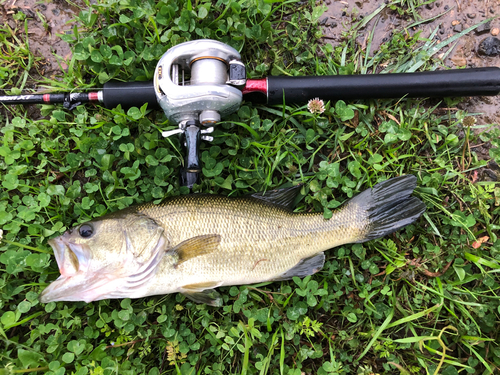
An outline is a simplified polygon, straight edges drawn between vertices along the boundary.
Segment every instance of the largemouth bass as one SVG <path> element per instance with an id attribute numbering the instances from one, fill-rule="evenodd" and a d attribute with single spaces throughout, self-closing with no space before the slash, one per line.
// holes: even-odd
<path id="1" fill-rule="evenodd" d="M 290 279 L 295 276 L 304 277 L 320 270 L 325 262 L 324 251 L 343 244 L 364 242 L 384 236 L 414 222 L 425 210 L 425 206 L 418 198 L 411 196 L 416 184 L 416 177 L 409 175 L 387 180 L 357 195 L 335 211 L 331 219 L 325 220 L 322 213 L 293 213 L 290 207 L 298 191 L 297 187 L 237 198 L 213 195 L 190 195 L 171 198 L 158 205 L 146 204 L 131 207 L 80 225 L 49 241 L 54 252 L 61 276 L 43 291 L 40 300 L 45 303 L 52 301 L 93 301 L 111 298 L 133 298 L 180 292 L 197 302 L 220 305 L 221 297 L 213 289 L 220 286 L 237 285 Z"/>

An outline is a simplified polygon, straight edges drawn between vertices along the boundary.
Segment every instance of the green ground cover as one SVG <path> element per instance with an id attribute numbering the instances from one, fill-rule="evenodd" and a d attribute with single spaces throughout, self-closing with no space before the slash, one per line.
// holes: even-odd
<path id="1" fill-rule="evenodd" d="M 299 210 L 317 210 L 328 216 L 340 203 L 379 181 L 405 173 L 418 176 L 417 194 L 428 206 L 419 222 L 383 239 L 329 250 L 324 269 L 311 277 L 288 282 L 221 288 L 225 305 L 219 309 L 193 303 L 180 294 L 132 300 L 107 300 L 90 303 L 38 303 L 39 294 L 60 273 L 46 240 L 79 223 L 134 204 L 187 193 L 186 188 L 180 188 L 177 174 L 183 159 L 177 138 L 162 139 L 160 130 L 174 129 L 162 113 L 140 108 L 107 110 L 96 106 L 81 106 L 70 112 L 60 107 L 41 105 L 41 116 L 29 116 L 23 107 L 5 109 L 0 120 L 0 225 L 3 230 L 0 259 L 0 373 L 97 374 L 361 374 L 384 373 L 419 374 L 489 374 L 500 368 L 499 323 L 500 242 L 498 238 L 500 194 L 499 183 L 476 180 L 475 174 L 489 161 L 478 158 L 471 145 L 482 143 L 490 145 L 490 158 L 500 164 L 499 131 L 492 126 L 476 126 L 472 115 L 452 109 L 459 99 L 446 99 L 441 103 L 406 99 L 328 103 L 324 114 L 311 114 L 305 106 L 264 107 L 244 103 L 239 111 L 216 126 L 213 143 L 202 143 L 203 177 L 195 192 L 238 195 L 304 182 Z M 191 39 L 210 38 L 225 42 L 241 51 L 250 78 L 270 75 L 355 74 L 382 67 L 387 71 L 435 70 L 451 41 L 439 43 L 412 30 L 396 29 L 391 38 L 373 53 L 369 37 L 364 51 L 353 38 L 370 17 L 354 22 L 349 38 L 338 46 L 321 45 L 318 22 L 325 8 L 306 1 L 267 2 L 262 0 L 176 1 L 108 0 L 82 10 L 73 34 L 64 36 L 74 51 L 69 67 L 58 80 L 46 79 L 39 84 L 61 90 L 99 86 L 113 77 L 125 80 L 151 80 L 157 60 L 169 47 Z M 1 27 L 0 88 L 16 94 L 31 76 L 36 76 L 39 58 L 29 53 L 23 15 L 17 14 L 17 29 Z M 418 0 L 398 0 L 384 5 L 419 23 Z"/>

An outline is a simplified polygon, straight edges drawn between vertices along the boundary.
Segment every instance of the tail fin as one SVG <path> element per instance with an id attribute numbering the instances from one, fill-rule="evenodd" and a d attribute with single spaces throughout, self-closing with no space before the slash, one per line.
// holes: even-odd
<path id="1" fill-rule="evenodd" d="M 406 175 L 384 181 L 365 191 L 353 198 L 349 203 L 353 203 L 367 211 L 369 223 L 367 234 L 365 238 L 359 242 L 364 242 L 382 237 L 416 221 L 425 210 L 425 204 L 417 198 L 410 196 L 416 187 L 416 177 L 412 175 Z"/>

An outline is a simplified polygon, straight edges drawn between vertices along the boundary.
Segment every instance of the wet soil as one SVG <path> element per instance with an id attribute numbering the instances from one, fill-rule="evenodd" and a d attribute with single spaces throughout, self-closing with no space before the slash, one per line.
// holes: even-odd
<path id="1" fill-rule="evenodd" d="M 422 20 L 431 19 L 443 13 L 440 17 L 407 30 L 412 34 L 420 30 L 422 37 L 427 38 L 438 27 L 436 38 L 442 41 L 485 19 L 500 15 L 500 2 L 496 0 L 439 0 L 417 9 L 417 13 L 421 16 Z M 329 10 L 321 20 L 324 24 L 325 40 L 335 46 L 343 39 L 353 23 L 373 13 L 383 4 L 382 0 L 325 0 Z M 485 38 L 493 36 L 497 37 L 500 26 L 500 18 L 491 21 L 487 27 L 483 27 L 460 38 L 457 44 L 443 62 L 445 66 L 450 68 L 500 66 L 500 55 L 491 57 L 481 56 L 478 52 L 480 44 Z M 366 35 L 374 30 L 374 36 L 371 51 L 376 51 L 379 45 L 390 38 L 394 28 L 400 30 L 415 22 L 411 18 L 399 14 L 397 10 L 385 9 L 365 26 L 364 34 L 359 32 L 357 42 L 363 48 Z M 476 117 L 477 125 L 492 124 L 500 124 L 500 96 L 493 97 L 477 97 L 465 98 L 457 107 L 471 113 L 481 113 Z"/>
<path id="2" fill-rule="evenodd" d="M 46 1 L 24 0 L 9 0 L 5 1 L 0 1 L 0 22 L 4 27 L 8 27 L 12 30 L 14 34 L 23 35 L 25 31 L 23 18 L 27 20 L 28 39 L 30 51 L 36 56 L 43 57 L 39 73 L 44 75 L 53 76 L 60 74 L 61 70 L 67 68 L 66 62 L 71 56 L 71 50 L 69 45 L 61 39 L 60 35 L 71 32 L 73 21 L 78 14 L 82 5 L 79 1 L 69 3 L 63 0 Z"/>

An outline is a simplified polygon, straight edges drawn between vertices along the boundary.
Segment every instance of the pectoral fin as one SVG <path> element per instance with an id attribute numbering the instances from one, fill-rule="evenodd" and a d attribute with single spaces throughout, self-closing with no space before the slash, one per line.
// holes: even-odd
<path id="1" fill-rule="evenodd" d="M 325 260 L 325 256 L 323 252 L 321 253 L 309 258 L 302 259 L 292 268 L 282 274 L 276 278 L 273 279 L 273 281 L 280 281 L 289 280 L 296 276 L 302 278 L 306 276 L 311 275 L 317 272 L 322 269 Z"/>
<path id="2" fill-rule="evenodd" d="M 209 235 L 204 235 L 191 238 L 182 242 L 171 249 L 167 252 L 176 256 L 177 260 L 175 264 L 175 267 L 188 260 L 192 258 L 210 253 L 217 249 L 221 240 L 220 235 L 214 234 Z"/>
<path id="3" fill-rule="evenodd" d="M 207 283 L 202 283 L 186 285 L 181 288 L 181 293 L 196 303 L 200 303 L 210 305 L 216 307 L 222 306 L 222 299 L 220 295 L 214 288 L 220 285 L 220 283 L 212 282 L 205 282 Z"/>

